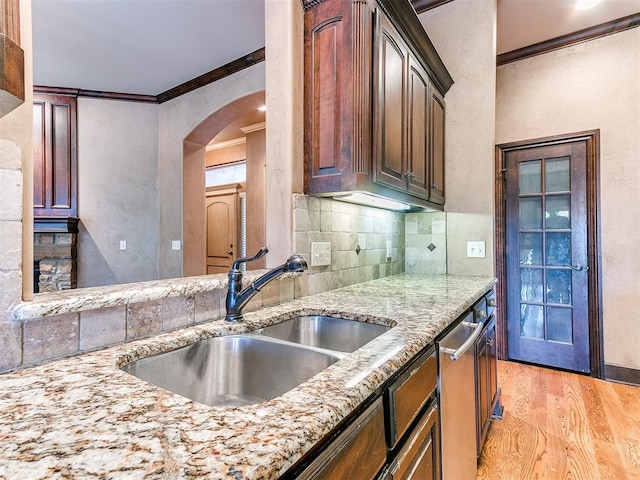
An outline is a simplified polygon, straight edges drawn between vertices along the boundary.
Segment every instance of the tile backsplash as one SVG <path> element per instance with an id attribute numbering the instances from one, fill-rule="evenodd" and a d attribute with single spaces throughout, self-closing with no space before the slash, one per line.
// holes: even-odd
<path id="1" fill-rule="evenodd" d="M 447 274 L 447 249 L 446 226 L 446 212 L 419 212 L 406 214 L 405 219 L 405 271 L 409 273 L 432 274 Z"/>
<path id="2" fill-rule="evenodd" d="M 308 274 L 296 279 L 296 297 L 313 294 L 404 272 L 405 266 L 405 214 L 401 213 L 347 203 L 327 198 L 320 198 L 297 194 L 294 197 L 294 250 L 309 260 L 310 268 Z M 327 266 L 311 267 L 311 242 L 331 242 L 331 264 Z M 387 241 L 391 241 L 391 257 L 387 258 Z"/>

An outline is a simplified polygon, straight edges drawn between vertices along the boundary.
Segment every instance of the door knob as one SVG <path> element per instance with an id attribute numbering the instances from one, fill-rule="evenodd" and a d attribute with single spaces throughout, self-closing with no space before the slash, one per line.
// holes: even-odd
<path id="1" fill-rule="evenodd" d="M 585 270 L 585 271 L 589 270 L 589 267 L 585 265 L 578 264 L 576 265 L 571 266 L 572 269 L 577 271 L 581 271 Z"/>

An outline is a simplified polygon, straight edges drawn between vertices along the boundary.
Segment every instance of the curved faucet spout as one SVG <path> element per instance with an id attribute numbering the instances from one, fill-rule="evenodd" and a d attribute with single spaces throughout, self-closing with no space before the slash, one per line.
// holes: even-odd
<path id="1" fill-rule="evenodd" d="M 242 277 L 243 273 L 240 269 L 240 263 L 255 260 L 265 255 L 268 251 L 266 247 L 263 247 L 254 257 L 237 259 L 234 263 L 228 275 L 229 279 L 228 290 L 226 300 L 226 314 L 225 321 L 229 323 L 241 322 L 243 320 L 242 309 L 248 302 L 254 296 L 268 283 L 287 272 L 302 272 L 308 268 L 306 260 L 301 256 L 296 254 L 292 256 L 283 264 L 271 270 L 260 277 L 245 289 L 241 291 L 242 285 Z"/>

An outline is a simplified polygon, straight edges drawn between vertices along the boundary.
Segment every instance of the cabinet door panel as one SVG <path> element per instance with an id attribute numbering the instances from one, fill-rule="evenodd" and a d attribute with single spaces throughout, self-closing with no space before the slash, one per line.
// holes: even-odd
<path id="1" fill-rule="evenodd" d="M 316 132 L 313 145 L 313 176 L 339 174 L 341 157 L 339 135 L 342 129 L 339 99 L 341 90 L 341 77 L 339 65 L 339 56 L 340 52 L 339 43 L 344 26 L 341 20 L 337 19 L 324 25 L 312 32 L 313 38 L 312 66 L 313 78 L 313 131 Z"/>
<path id="2" fill-rule="evenodd" d="M 382 401 L 379 397 L 375 402 L 322 452 L 309 467 L 296 477 L 300 480 L 372 480 L 382 468 L 386 459 L 386 448 L 384 440 L 384 419 Z"/>
<path id="3" fill-rule="evenodd" d="M 380 14 L 379 21 L 378 37 L 379 45 L 378 51 L 377 88 L 376 131 L 375 180 L 380 183 L 400 189 L 406 189 L 405 170 L 405 125 L 406 113 L 405 90 L 407 70 L 407 48 L 391 24 L 384 16 Z"/>
<path id="4" fill-rule="evenodd" d="M 408 100 L 409 117 L 408 126 L 408 152 L 407 156 L 408 188 L 411 193 L 419 197 L 429 199 L 429 133 L 428 129 L 429 119 L 430 85 L 426 71 L 414 58 L 410 57 L 409 69 Z"/>
<path id="5" fill-rule="evenodd" d="M 482 434 L 488 414 L 487 395 L 488 386 L 487 381 L 487 373 L 488 371 L 486 349 L 486 331 L 478 340 L 476 347 L 477 376 L 476 383 L 477 420 L 476 439 L 477 454 L 479 454 L 482 447 Z"/>
<path id="6" fill-rule="evenodd" d="M 391 480 L 425 480 L 436 479 L 440 477 L 439 444 L 439 435 L 438 408 L 436 403 L 422 418 L 415 428 L 415 432 L 398 454 L 395 465 L 391 469 Z"/>
<path id="7" fill-rule="evenodd" d="M 71 151 L 71 106 L 67 103 L 52 103 L 51 108 L 52 121 L 51 125 L 52 133 L 51 137 L 52 145 L 51 151 L 52 155 L 51 159 L 53 176 L 52 181 L 52 208 L 57 209 L 69 209 L 71 206 L 71 174 L 73 169 Z"/>
<path id="8" fill-rule="evenodd" d="M 33 114 L 34 202 L 34 217 L 45 216 L 75 217 L 77 213 L 77 195 L 76 98 L 71 96 L 47 94 L 35 92 L 34 95 Z"/>
<path id="9" fill-rule="evenodd" d="M 45 151 L 46 147 L 45 138 L 45 110 L 46 104 L 43 102 L 34 102 L 33 109 L 33 170 L 34 208 L 39 209 L 45 208 L 46 196 L 46 156 Z"/>
<path id="10" fill-rule="evenodd" d="M 445 146 L 445 108 L 444 99 L 436 89 L 432 87 L 431 92 L 431 99 L 430 112 L 431 116 L 430 129 L 430 146 L 431 166 L 430 189 L 429 199 L 433 202 L 439 204 L 444 204 L 445 197 L 444 182 L 444 164 L 445 160 L 444 156 Z"/>

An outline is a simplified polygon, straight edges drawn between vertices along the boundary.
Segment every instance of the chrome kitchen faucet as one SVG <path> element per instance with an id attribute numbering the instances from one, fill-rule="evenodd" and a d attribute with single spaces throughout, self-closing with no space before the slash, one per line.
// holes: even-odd
<path id="1" fill-rule="evenodd" d="M 254 257 L 242 257 L 237 259 L 233 262 L 232 267 L 228 274 L 228 290 L 226 300 L 226 312 L 225 321 L 229 323 L 235 323 L 243 321 L 242 309 L 251 298 L 256 294 L 268 283 L 286 272 L 302 272 L 308 268 L 306 260 L 301 256 L 296 254 L 289 257 L 285 263 L 271 270 L 260 277 L 245 289 L 241 291 L 243 273 L 239 266 L 243 263 L 258 260 L 268 253 L 267 247 L 263 246 Z"/>

